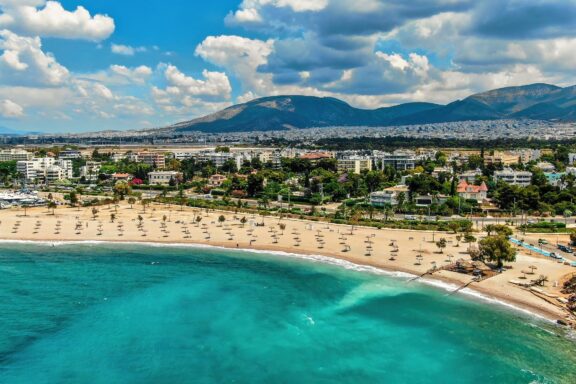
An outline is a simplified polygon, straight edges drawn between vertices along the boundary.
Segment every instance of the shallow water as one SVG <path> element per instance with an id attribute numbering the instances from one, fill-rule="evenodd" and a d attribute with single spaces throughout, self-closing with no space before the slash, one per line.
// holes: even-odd
<path id="1" fill-rule="evenodd" d="M 349 270 L 330 265 L 274 255 L 200 248 L 173 248 L 136 245 L 64 245 L 56 247 L 26 244 L 19 245 L 1 244 L 0 253 L 0 383 L 377 383 L 576 383 L 576 345 L 548 323 L 494 306 L 460 297 L 446 296 L 446 291 L 385 276 Z"/>

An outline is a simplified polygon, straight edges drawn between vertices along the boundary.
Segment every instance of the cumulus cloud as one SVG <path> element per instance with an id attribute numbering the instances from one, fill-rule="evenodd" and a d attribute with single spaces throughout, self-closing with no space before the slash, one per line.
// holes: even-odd
<path id="1" fill-rule="evenodd" d="M 239 79 L 245 89 L 253 91 L 259 94 L 263 94 L 269 90 L 269 85 L 271 81 L 271 76 L 261 74 L 257 74 L 258 68 L 267 63 L 267 57 L 271 54 L 274 42 L 271 40 L 265 41 L 237 36 L 223 36 L 211 36 L 205 39 L 195 50 L 196 55 L 213 64 L 225 69 Z"/>
<path id="2" fill-rule="evenodd" d="M 24 116 L 24 108 L 19 105 L 8 99 L 0 100 L 0 116 L 7 118 L 16 118 Z"/>
<path id="3" fill-rule="evenodd" d="M 0 33 L 0 49 L 3 53 L 0 57 L 0 81 L 5 85 L 36 86 L 60 86 L 69 79 L 69 72 L 65 67 L 58 63 L 51 54 L 43 52 L 40 38 L 36 37 L 25 37 L 19 36 L 12 32 L 7 30 L 2 30 Z"/>
<path id="4" fill-rule="evenodd" d="M 69 39 L 81 39 L 95 41 L 100 41 L 108 38 L 115 31 L 115 23 L 111 17 L 104 15 L 92 15 L 84 7 L 79 6 L 73 11 L 65 10 L 59 1 L 28 0 L 0 0 L 0 7 L 3 12 L 0 16 L 0 28 L 6 28 L 19 34 L 44 37 L 55 37 Z"/>
<path id="5" fill-rule="evenodd" d="M 179 115 L 212 112 L 230 105 L 232 89 L 230 82 L 226 74 L 222 72 L 214 72 L 206 70 L 202 71 L 202 78 L 197 78 L 185 74 L 179 70 L 176 66 L 163 64 L 158 67 L 162 70 L 166 84 L 166 88 L 161 88 L 154 85 L 150 91 L 155 102 L 164 112 Z"/>
<path id="6" fill-rule="evenodd" d="M 116 54 L 128 56 L 133 56 L 137 53 L 146 52 L 148 48 L 144 47 L 134 47 L 126 45 L 116 44 L 112 44 L 111 47 L 111 51 Z"/>

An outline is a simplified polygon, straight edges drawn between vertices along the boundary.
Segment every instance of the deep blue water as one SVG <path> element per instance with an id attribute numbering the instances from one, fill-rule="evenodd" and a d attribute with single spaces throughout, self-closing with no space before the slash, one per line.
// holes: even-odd
<path id="1" fill-rule="evenodd" d="M 0 384 L 83 383 L 493 383 L 576 383 L 576 346 L 552 326 L 501 308 L 455 296 L 438 289 L 385 276 L 348 270 L 334 266 L 278 256 L 196 248 L 166 248 L 137 245 L 70 245 L 54 247 L 38 245 L 0 245 Z"/>

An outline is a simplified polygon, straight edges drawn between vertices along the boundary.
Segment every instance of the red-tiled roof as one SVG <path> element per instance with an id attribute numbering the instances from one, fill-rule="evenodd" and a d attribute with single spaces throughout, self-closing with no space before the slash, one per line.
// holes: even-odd
<path id="1" fill-rule="evenodd" d="M 458 193 L 474 193 L 485 192 L 489 191 L 487 186 L 484 182 L 479 186 L 467 183 L 466 180 L 462 180 L 458 185 L 457 190 Z"/>
<path id="2" fill-rule="evenodd" d="M 331 155 L 326 153 L 307 153 L 300 156 L 302 159 L 313 160 L 317 160 L 327 158 L 331 158 Z"/>

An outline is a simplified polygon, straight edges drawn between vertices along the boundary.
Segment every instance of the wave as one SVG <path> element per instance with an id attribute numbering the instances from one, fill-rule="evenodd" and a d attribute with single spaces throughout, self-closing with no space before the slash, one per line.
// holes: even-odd
<path id="1" fill-rule="evenodd" d="M 336 266 L 347 270 L 391 277 L 404 281 L 415 279 L 418 275 L 400 271 L 391 271 L 371 266 L 358 264 L 345 260 L 322 255 L 293 253 L 283 251 L 263 250 L 244 248 L 232 248 L 214 245 L 193 243 L 168 243 L 133 241 L 77 240 L 64 241 L 30 240 L 0 240 L 0 244 L 28 244 L 45 245 L 56 247 L 72 245 L 87 246 L 110 245 L 136 245 L 160 248 L 189 248 L 222 250 L 243 253 L 249 253 L 273 256 L 287 257 Z M 555 324 L 554 320 L 508 302 L 482 293 L 467 287 L 458 292 L 471 298 L 512 310 L 525 315 Z M 426 278 L 421 278 L 413 282 L 450 292 L 454 292 L 459 286 L 455 284 L 436 279 Z"/>

